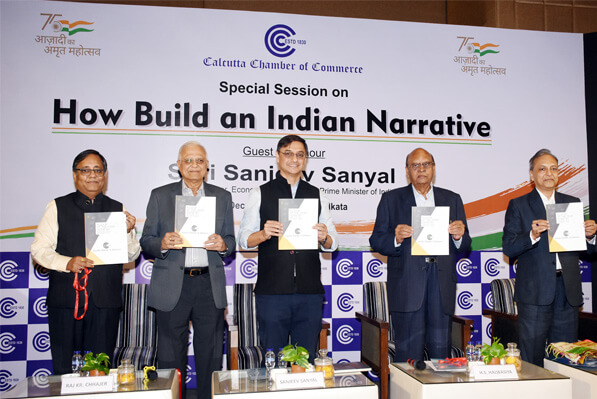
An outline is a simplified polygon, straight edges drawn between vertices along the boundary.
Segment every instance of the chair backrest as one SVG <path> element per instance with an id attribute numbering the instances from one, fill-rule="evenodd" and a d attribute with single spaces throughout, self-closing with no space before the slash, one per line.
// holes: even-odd
<path id="1" fill-rule="evenodd" d="M 157 353 L 157 328 L 155 316 L 155 312 L 147 307 L 147 284 L 123 284 L 123 310 L 120 317 L 119 328 L 116 346 L 113 358 L 113 366 L 115 367 L 119 365 L 122 359 L 130 359 L 133 364 L 139 369 L 144 365 L 155 365 Z"/>
<path id="2" fill-rule="evenodd" d="M 517 315 L 517 307 L 514 298 L 515 279 L 494 279 L 491 283 L 491 288 L 493 299 L 493 307 L 495 311 L 501 312 L 514 315 Z"/>
<path id="3" fill-rule="evenodd" d="M 364 293 L 364 311 L 369 317 L 379 319 L 390 323 L 389 328 L 389 338 L 392 342 L 394 338 L 392 325 L 390 321 L 390 317 L 387 296 L 387 287 L 386 282 L 376 281 L 378 282 L 368 282 L 363 285 Z"/>
<path id="4" fill-rule="evenodd" d="M 234 316 L 236 324 L 238 327 L 239 343 L 239 347 L 248 347 L 259 346 L 259 341 L 256 316 L 255 303 L 253 289 L 254 291 L 254 284 L 235 284 L 234 289 Z"/>

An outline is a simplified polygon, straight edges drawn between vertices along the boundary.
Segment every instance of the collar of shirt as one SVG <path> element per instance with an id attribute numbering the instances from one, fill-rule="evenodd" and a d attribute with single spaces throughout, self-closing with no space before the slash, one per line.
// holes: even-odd
<path id="1" fill-rule="evenodd" d="M 427 198 L 422 194 L 418 192 L 414 186 L 415 185 L 412 185 L 412 189 L 414 194 L 416 205 L 420 207 L 425 206 L 435 206 L 434 195 L 433 184 L 431 184 L 430 187 L 429 191 L 427 193 Z"/>
<path id="2" fill-rule="evenodd" d="M 291 186 L 291 192 L 292 198 L 295 198 L 299 183 L 300 183 L 300 179 L 295 185 Z"/>
<path id="3" fill-rule="evenodd" d="M 536 189 L 535 189 L 538 193 L 545 207 L 548 204 L 555 204 L 555 189 L 554 191 L 551 197 L 552 198 L 547 198 L 542 192 Z"/>
<path id="4" fill-rule="evenodd" d="M 182 184 L 182 195 L 185 196 L 194 196 L 192 189 L 188 187 L 184 181 L 183 179 Z M 196 195 L 200 197 L 205 196 L 204 189 L 204 185 L 202 184 L 199 189 Z"/>

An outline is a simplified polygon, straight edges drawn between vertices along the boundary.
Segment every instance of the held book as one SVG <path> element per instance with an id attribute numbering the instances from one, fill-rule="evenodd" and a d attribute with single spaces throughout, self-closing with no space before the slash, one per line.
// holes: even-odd
<path id="1" fill-rule="evenodd" d="M 128 263 L 128 247 L 127 236 L 126 215 L 122 212 L 98 212 L 96 213 L 84 213 L 85 227 L 85 243 L 86 257 L 94 261 L 94 265 L 113 264 Z"/>
<path id="2" fill-rule="evenodd" d="M 584 226 L 584 215 L 582 202 L 575 202 L 571 203 L 566 203 L 548 204 L 546 207 L 547 215 L 547 219 L 550 225 L 548 233 L 549 248 L 550 252 L 582 251 L 586 250 L 586 242 Z"/>
<path id="3" fill-rule="evenodd" d="M 215 232 L 216 206 L 216 197 L 202 196 L 203 197 L 177 195 L 175 207 L 175 231 L 182 237 L 183 241 L 182 247 L 203 247 L 209 236 Z"/>
<path id="4" fill-rule="evenodd" d="M 411 242 L 411 254 L 423 256 L 445 255 L 449 254 L 449 235 L 448 231 L 449 225 L 449 207 L 445 206 L 438 206 L 434 207 L 412 207 L 412 226 L 414 230 Z"/>
<path id="5" fill-rule="evenodd" d="M 283 225 L 283 233 L 278 242 L 278 250 L 318 249 L 317 230 L 312 227 L 318 222 L 318 200 L 314 198 L 309 198 L 305 199 L 279 199 L 279 220 Z"/>

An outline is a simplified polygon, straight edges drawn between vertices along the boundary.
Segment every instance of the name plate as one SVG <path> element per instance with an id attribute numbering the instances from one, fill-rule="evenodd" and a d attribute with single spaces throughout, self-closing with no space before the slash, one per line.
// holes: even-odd
<path id="1" fill-rule="evenodd" d="M 62 377 L 61 391 L 61 395 L 68 394 L 102 392 L 110 392 L 114 390 L 114 379 L 112 375 L 105 376 L 83 377 L 74 376 Z"/>
<path id="2" fill-rule="evenodd" d="M 275 385 L 277 390 L 303 389 L 304 388 L 325 388 L 324 376 L 323 372 L 310 372 L 308 373 L 300 373 L 278 374 L 274 376 Z"/>
<path id="3" fill-rule="evenodd" d="M 473 366 L 471 376 L 475 378 L 475 380 L 507 380 L 518 379 L 518 375 L 514 364 L 508 364 L 506 365 L 491 365 Z"/>

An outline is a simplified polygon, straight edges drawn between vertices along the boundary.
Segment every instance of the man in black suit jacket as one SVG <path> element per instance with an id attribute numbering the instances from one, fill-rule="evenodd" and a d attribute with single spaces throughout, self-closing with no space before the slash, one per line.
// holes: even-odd
<path id="1" fill-rule="evenodd" d="M 433 156 L 424 149 L 418 148 L 411 152 L 406 158 L 406 173 L 411 185 L 384 193 L 378 206 L 375 226 L 369 241 L 372 249 L 388 257 L 388 302 L 395 335 L 396 350 L 395 361 L 405 361 L 409 359 L 423 360 L 425 345 L 431 357 L 443 358 L 450 356 L 451 328 L 451 317 L 454 313 L 455 305 L 456 279 L 455 256 L 456 252 L 466 252 L 470 247 L 471 241 L 466 223 L 466 218 L 462 201 L 459 195 L 453 192 L 433 186 L 435 167 Z M 451 235 L 449 246 L 449 255 L 441 256 L 411 256 L 412 218 L 412 210 L 413 206 L 450 206 L 450 223 L 447 233 Z"/>
<path id="2" fill-rule="evenodd" d="M 182 375 L 182 394 L 186 393 L 185 386 L 189 321 L 193 324 L 194 331 L 193 342 L 196 370 L 198 398 L 211 398 L 211 373 L 221 368 L 224 327 L 224 310 L 227 306 L 223 257 L 230 255 L 235 249 L 235 244 L 231 194 L 226 190 L 204 182 L 209 164 L 205 148 L 196 142 L 186 142 L 180 149 L 177 164 L 183 181 L 156 188 L 152 191 L 147 209 L 147 217 L 140 243 L 144 252 L 155 258 L 148 294 L 148 305 L 155 308 L 158 328 L 158 363 L 160 368 L 178 368 Z M 204 248 L 181 248 L 183 238 L 174 231 L 175 213 L 175 200 L 177 195 L 216 197 L 216 220 L 215 233 L 209 236 Z"/>
<path id="3" fill-rule="evenodd" d="M 94 261 L 86 257 L 85 232 L 85 213 L 124 211 L 126 216 L 128 253 L 128 260 L 133 261 L 138 257 L 140 250 L 135 231 L 135 217 L 126 211 L 121 203 L 104 195 L 107 181 L 107 161 L 98 151 L 90 149 L 78 154 L 73 161 L 72 170 L 76 191 L 50 202 L 38 226 L 31 249 L 31 254 L 34 262 L 48 269 L 50 273 L 47 297 L 48 320 L 54 374 L 71 373 L 73 351 L 104 352 L 111 357 L 116 344 L 119 320 L 122 304 L 122 264 L 102 265 L 94 269 Z M 74 282 L 79 289 L 74 288 Z"/>
<path id="4" fill-rule="evenodd" d="M 580 202 L 578 198 L 555 192 L 558 181 L 558 160 L 549 150 L 541 149 L 529 160 L 530 176 L 531 182 L 535 182 L 535 188 L 530 193 L 510 201 L 506 212 L 503 236 L 503 251 L 512 261 L 517 260 L 517 267 L 515 289 L 515 300 L 517 304 L 521 355 L 523 360 L 542 366 L 546 342 L 573 342 L 577 340 L 578 328 L 578 310 L 583 301 L 579 265 L 579 257 L 577 252 L 549 252 L 548 234 L 549 224 L 546 215 L 546 204 Z M 597 227 L 593 220 L 584 221 L 585 234 L 588 241 L 588 251 L 593 252 L 595 248 L 595 234 Z"/>

